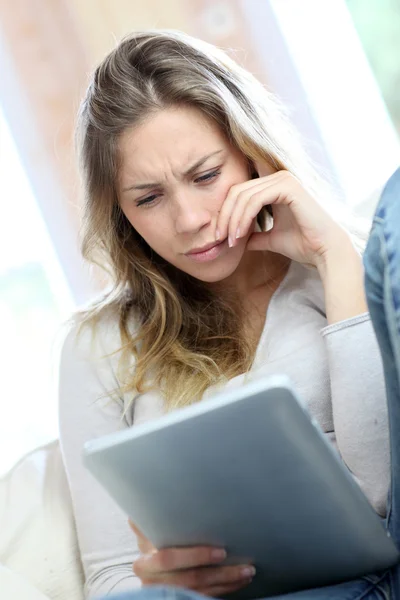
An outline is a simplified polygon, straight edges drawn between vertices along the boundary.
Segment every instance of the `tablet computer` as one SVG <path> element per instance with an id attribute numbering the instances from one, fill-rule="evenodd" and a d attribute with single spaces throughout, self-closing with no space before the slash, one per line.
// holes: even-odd
<path id="1" fill-rule="evenodd" d="M 399 560 L 398 551 L 378 516 L 316 422 L 309 415 L 287 377 L 275 376 L 256 380 L 160 418 L 86 443 L 83 456 L 85 465 L 156 548 L 173 546 L 210 545 L 224 547 L 228 553 L 227 562 L 255 564 L 256 574 L 251 584 L 239 592 L 239 598 L 261 598 L 340 582 L 389 567 Z"/>

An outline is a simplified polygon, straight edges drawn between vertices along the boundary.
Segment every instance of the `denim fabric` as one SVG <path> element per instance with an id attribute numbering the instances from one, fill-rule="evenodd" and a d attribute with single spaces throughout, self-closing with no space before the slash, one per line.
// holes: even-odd
<path id="1" fill-rule="evenodd" d="M 365 285 L 368 305 L 383 359 L 387 395 L 390 426 L 391 456 L 391 488 L 389 496 L 386 523 L 389 531 L 400 549 L 400 350 L 400 168 L 387 183 L 381 197 L 374 219 L 364 258 L 365 272 Z M 396 566 L 393 570 L 333 586 L 308 590 L 282 596 L 278 596 L 280 600 L 364 600 L 400 600 L 400 568 Z M 107 600 L 204 600 L 203 596 L 187 590 L 165 586 L 144 588 L 139 591 L 111 597 Z M 278 600 L 276 597 L 268 600 Z"/>
<path id="2" fill-rule="evenodd" d="M 383 575 L 383 578 L 374 577 L 341 584 L 322 588 L 317 588 L 296 593 L 272 598 L 271 596 L 268 600 L 389 600 L 391 596 L 388 588 L 387 577 Z M 150 586 L 140 590 L 107 597 L 102 600 L 206 600 L 205 596 L 185 589 L 165 586 Z"/>
<path id="3" fill-rule="evenodd" d="M 369 309 L 383 359 L 388 405 L 391 452 L 391 488 L 388 500 L 387 528 L 400 549 L 400 369 L 400 169 L 398 169 L 387 183 L 381 197 L 374 219 L 372 228 L 364 258 L 365 270 L 365 284 Z M 392 598 L 400 599 L 400 570 L 398 566 L 391 573 Z"/>

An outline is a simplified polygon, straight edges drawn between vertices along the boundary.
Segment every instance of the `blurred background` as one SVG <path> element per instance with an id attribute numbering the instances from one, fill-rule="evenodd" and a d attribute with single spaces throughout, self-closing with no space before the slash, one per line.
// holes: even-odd
<path id="1" fill-rule="evenodd" d="M 125 33 L 142 28 L 177 28 L 225 48 L 286 103 L 313 160 L 336 187 L 340 198 L 362 216 L 370 217 L 380 188 L 400 162 L 400 0 L 12 0 L 0 0 L 0 475 L 8 470 L 26 451 L 57 437 L 57 341 L 62 325 L 75 308 L 91 299 L 100 290 L 100 283 L 82 262 L 79 253 L 79 182 L 74 158 L 73 137 L 75 116 L 91 70 Z"/>

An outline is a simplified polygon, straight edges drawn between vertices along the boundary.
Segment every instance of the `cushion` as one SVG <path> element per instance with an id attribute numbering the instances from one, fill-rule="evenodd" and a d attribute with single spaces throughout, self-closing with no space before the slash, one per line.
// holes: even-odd
<path id="1" fill-rule="evenodd" d="M 1 574 L 12 585 L 26 585 L 35 595 L 8 595 L 7 597 L 35 600 L 43 600 L 43 596 L 56 600 L 83 600 L 83 577 L 69 491 L 58 441 L 54 441 L 31 452 L 19 461 L 0 481 L 0 562 L 3 566 Z"/>
<path id="2" fill-rule="evenodd" d="M 23 600 L 50 600 L 48 596 L 45 596 L 28 583 L 21 577 L 6 567 L 0 565 L 0 588 L 3 598 Z"/>

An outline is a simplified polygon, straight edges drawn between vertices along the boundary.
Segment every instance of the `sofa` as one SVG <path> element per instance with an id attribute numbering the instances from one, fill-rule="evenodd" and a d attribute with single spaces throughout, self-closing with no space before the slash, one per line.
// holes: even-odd
<path id="1" fill-rule="evenodd" d="M 83 576 L 68 486 L 57 439 L 25 455 L 7 474 L 0 478 L 0 597 L 5 600 L 84 600 Z"/>

